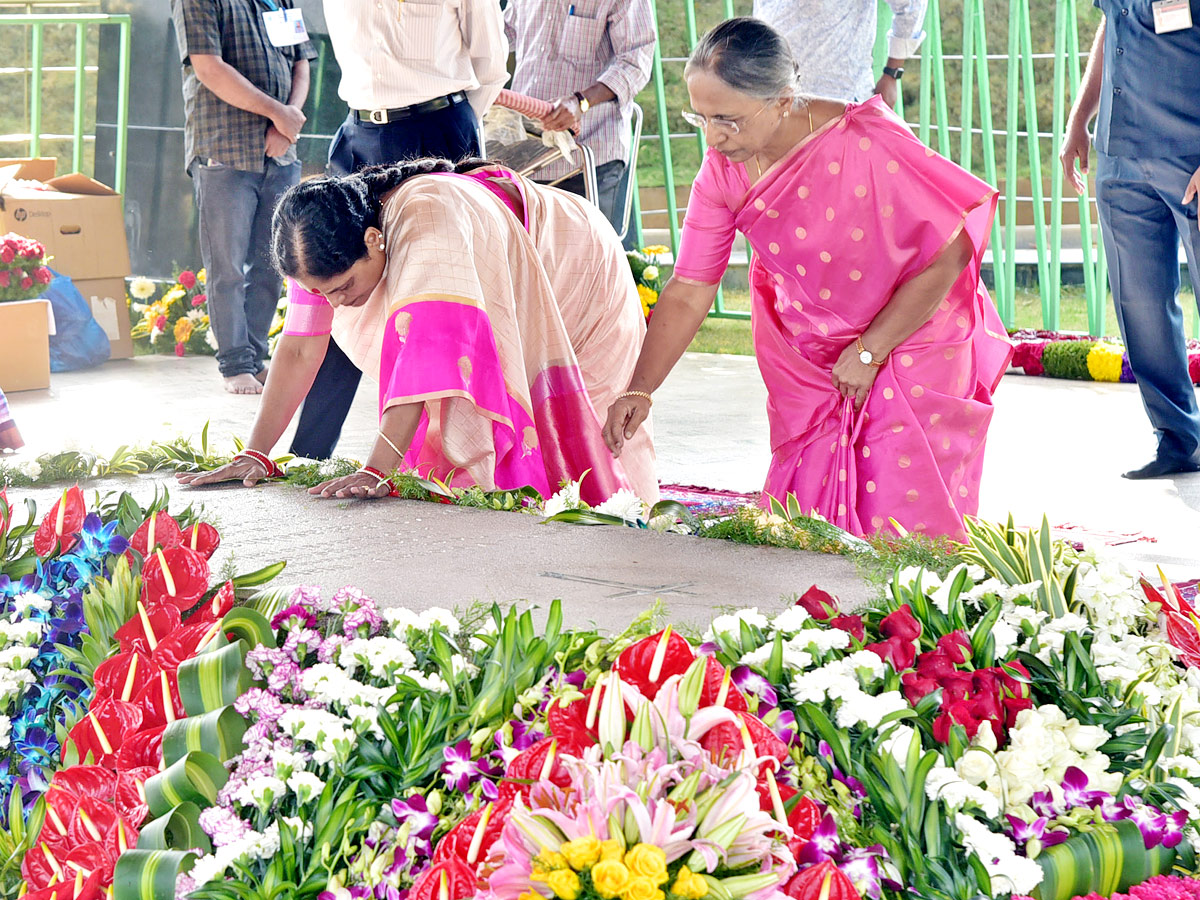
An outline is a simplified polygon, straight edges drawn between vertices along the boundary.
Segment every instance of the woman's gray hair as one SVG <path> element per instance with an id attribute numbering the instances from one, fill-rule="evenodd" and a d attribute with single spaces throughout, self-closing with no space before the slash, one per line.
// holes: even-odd
<path id="1" fill-rule="evenodd" d="M 726 20 L 709 31 L 702 37 L 690 56 L 685 69 L 685 75 L 698 69 L 710 72 L 731 88 L 757 99 L 769 100 L 797 93 L 798 69 L 786 39 L 766 22 L 750 17 L 740 17 Z"/>

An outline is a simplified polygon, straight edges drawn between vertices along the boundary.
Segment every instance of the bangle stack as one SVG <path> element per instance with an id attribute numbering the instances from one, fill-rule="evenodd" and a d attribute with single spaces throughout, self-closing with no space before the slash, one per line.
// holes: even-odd
<path id="1" fill-rule="evenodd" d="M 386 484 L 389 489 L 389 496 L 398 496 L 398 490 L 387 474 L 378 469 L 371 466 L 364 465 L 357 470 L 356 474 L 368 474 L 377 479 L 376 487 Z"/>
<path id="2" fill-rule="evenodd" d="M 617 400 L 632 397 L 637 397 L 646 399 L 652 407 L 653 401 L 651 394 L 647 392 L 634 390 L 628 390 L 618 395 Z"/>
<path id="3" fill-rule="evenodd" d="M 285 474 L 282 468 L 279 466 L 264 453 L 247 448 L 238 453 L 233 458 L 233 462 L 242 459 L 248 459 L 258 463 L 262 466 L 265 472 L 265 477 L 270 478 L 282 477 Z"/>

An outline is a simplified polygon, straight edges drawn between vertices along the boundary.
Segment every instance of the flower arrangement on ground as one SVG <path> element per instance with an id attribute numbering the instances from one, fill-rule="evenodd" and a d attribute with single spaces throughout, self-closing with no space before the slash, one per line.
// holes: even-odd
<path id="1" fill-rule="evenodd" d="M 1015 346 L 1012 366 L 1023 370 L 1025 374 L 1082 380 L 1131 383 L 1136 382 L 1123 346 L 1117 338 L 1099 339 L 1085 335 L 1036 330 L 1020 330 L 1009 334 Z M 1187 343 L 1189 373 L 1194 383 L 1200 384 L 1200 341 L 1189 339 Z"/>
<path id="2" fill-rule="evenodd" d="M 10 232 L 0 237 L 0 303 L 32 299 L 40 296 L 45 286 L 49 284 L 53 277 L 49 268 L 45 265 L 46 257 L 45 247 L 39 242 Z"/>
<path id="3" fill-rule="evenodd" d="M 638 250 L 628 251 L 627 257 L 638 293 L 645 319 L 649 322 L 662 289 L 662 282 L 660 270 L 660 259 L 670 253 L 670 248 L 662 245 L 651 245 Z"/>
<path id="4" fill-rule="evenodd" d="M 146 277 L 138 276 L 130 279 L 128 300 L 135 323 L 130 332 L 136 345 L 143 353 L 173 353 L 180 357 L 189 353 L 210 355 L 216 352 L 216 338 L 211 330 L 207 306 L 206 271 L 185 269 L 179 272 L 170 287 L 164 287 Z"/>

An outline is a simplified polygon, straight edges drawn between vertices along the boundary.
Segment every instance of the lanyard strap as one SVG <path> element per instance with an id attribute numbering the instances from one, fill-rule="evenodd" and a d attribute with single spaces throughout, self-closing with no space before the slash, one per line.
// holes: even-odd
<path id="1" fill-rule="evenodd" d="M 263 2 L 267 7 L 269 11 L 277 11 L 279 8 L 277 4 L 272 0 L 263 0 Z"/>

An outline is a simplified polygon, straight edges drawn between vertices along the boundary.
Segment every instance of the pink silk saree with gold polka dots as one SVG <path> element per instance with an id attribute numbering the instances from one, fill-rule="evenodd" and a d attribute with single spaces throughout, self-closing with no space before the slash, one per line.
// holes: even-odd
<path id="1" fill-rule="evenodd" d="M 994 189 L 923 145 L 877 97 L 820 127 L 751 185 L 745 168 L 710 149 L 692 190 L 675 277 L 710 285 L 720 280 L 737 230 L 745 234 L 754 251 L 750 272 L 753 335 L 758 363 L 767 387 L 772 456 L 763 498 L 795 496 L 803 510 L 814 510 L 855 535 L 871 534 L 896 522 L 908 531 L 963 537 L 963 516 L 976 514 L 986 434 L 993 412 L 992 395 L 1013 351 L 979 273 L 997 202 Z M 923 271 L 963 230 L 971 238 L 973 257 L 931 318 L 889 355 L 860 411 L 832 386 L 831 371 L 840 354 L 862 334 L 899 285 Z"/>
<path id="2" fill-rule="evenodd" d="M 379 383 L 379 413 L 396 404 L 423 404 L 422 419 L 405 458 L 405 467 L 457 485 L 509 490 L 531 486 L 548 498 L 563 480 L 583 479 L 580 496 L 594 506 L 625 487 L 651 503 L 658 497 L 651 432 L 644 428 L 616 460 L 601 439 L 602 416 L 629 381 L 645 335 L 645 322 L 625 255 L 603 215 L 583 198 L 536 185 L 504 169 L 473 176 L 438 173 L 405 181 L 384 203 L 381 219 L 389 258 L 382 282 L 362 307 L 332 309 L 325 299 L 292 286 L 285 333 L 306 336 L 331 333 L 348 356 Z M 513 183 L 519 191 L 524 209 L 518 213 L 486 179 L 488 174 Z"/>

